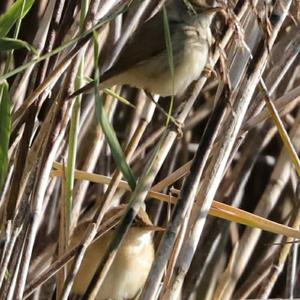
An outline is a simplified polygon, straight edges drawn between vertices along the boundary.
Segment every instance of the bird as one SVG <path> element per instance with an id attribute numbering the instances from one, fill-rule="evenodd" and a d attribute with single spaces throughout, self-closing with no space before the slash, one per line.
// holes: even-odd
<path id="1" fill-rule="evenodd" d="M 163 12 L 161 11 L 137 29 L 124 47 L 116 61 L 111 68 L 104 72 L 100 77 L 100 89 L 108 88 L 117 85 L 129 85 L 163 97 L 173 95 L 181 95 L 193 81 L 199 78 L 204 68 L 208 61 L 209 51 L 212 41 L 212 36 L 210 28 L 212 17 L 215 12 L 220 11 L 220 7 L 212 7 L 200 6 L 193 4 L 193 13 L 187 9 L 186 0 L 170 0 L 166 6 L 172 50 L 174 72 L 172 77 L 171 70 L 166 43 L 166 31 L 164 23 Z M 70 95 L 70 99 L 82 93 L 92 93 L 94 86 L 94 82 L 90 82 Z"/>
<path id="2" fill-rule="evenodd" d="M 154 258 L 154 246 L 152 236 L 154 230 L 164 230 L 160 227 L 154 227 L 145 210 L 141 209 L 133 225 L 130 229 L 118 251 L 111 267 L 97 295 L 96 300 L 125 300 L 134 298 L 143 287 L 151 268 Z M 84 294 L 88 286 L 112 239 L 115 231 L 114 227 L 99 238 L 88 248 L 77 275 L 76 276 L 73 287 L 73 294 L 80 295 Z M 85 221 L 75 230 L 70 245 L 72 247 L 78 244 L 84 236 L 87 225 Z M 123 205 L 110 210 L 107 218 L 114 215 L 124 208 Z"/>

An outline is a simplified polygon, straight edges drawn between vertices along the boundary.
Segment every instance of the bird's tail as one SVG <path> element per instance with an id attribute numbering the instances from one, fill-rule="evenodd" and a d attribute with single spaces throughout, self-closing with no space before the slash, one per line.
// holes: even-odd
<path id="1" fill-rule="evenodd" d="M 76 97 L 81 94 L 87 94 L 92 93 L 95 83 L 94 81 L 93 81 L 89 83 L 80 88 L 71 94 L 69 95 L 67 99 L 71 99 Z"/>

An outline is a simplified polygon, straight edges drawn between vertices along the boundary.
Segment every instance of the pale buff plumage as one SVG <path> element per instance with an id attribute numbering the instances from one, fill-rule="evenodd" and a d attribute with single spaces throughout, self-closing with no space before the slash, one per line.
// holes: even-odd
<path id="1" fill-rule="evenodd" d="M 154 257 L 154 249 L 152 241 L 152 232 L 147 229 L 143 229 L 140 227 L 135 227 L 130 229 L 128 234 L 119 250 L 98 294 L 96 300 L 108 300 L 106 299 L 121 300 L 130 299 L 134 297 L 144 285 L 152 264 Z M 94 243 L 89 247 L 74 283 L 73 292 L 80 295 L 84 294 L 90 281 L 109 244 L 115 231 L 110 231 Z M 74 245 L 83 237 L 77 233 L 76 237 L 73 241 Z M 81 229 L 87 229 L 85 227 Z"/>
<path id="2" fill-rule="evenodd" d="M 145 283 L 154 259 L 154 249 L 152 237 L 154 230 L 162 230 L 161 228 L 153 226 L 148 216 L 144 210 L 140 210 L 136 220 L 130 229 L 118 251 L 113 263 L 98 293 L 96 300 L 125 300 L 130 299 L 137 295 Z M 115 230 L 111 229 L 99 238 L 88 248 L 78 273 L 76 276 L 73 287 L 73 293 L 80 295 L 84 294 L 113 237 Z M 88 222 L 83 222 L 74 232 L 70 247 L 72 247 L 80 243 L 85 234 L 86 229 L 88 226 Z M 104 220 L 109 220 L 111 217 L 124 210 L 124 206 L 119 206 L 109 211 Z"/>
<path id="3" fill-rule="evenodd" d="M 213 9 L 201 8 L 200 14 L 192 15 L 187 12 L 186 8 L 181 0 L 172 0 L 167 8 L 172 47 L 174 71 L 174 79 L 171 75 L 167 51 L 164 25 L 162 13 L 159 13 L 141 26 L 133 35 L 124 48 L 121 54 L 114 65 L 100 77 L 100 89 L 118 85 L 127 84 L 139 88 L 147 90 L 152 93 L 164 96 L 181 94 L 195 80 L 199 78 L 208 60 L 210 44 L 212 39 L 211 35 L 210 26 L 212 15 L 217 9 Z M 73 97 L 81 93 L 88 93 L 93 91 L 94 82 L 91 82 L 69 97 Z"/>

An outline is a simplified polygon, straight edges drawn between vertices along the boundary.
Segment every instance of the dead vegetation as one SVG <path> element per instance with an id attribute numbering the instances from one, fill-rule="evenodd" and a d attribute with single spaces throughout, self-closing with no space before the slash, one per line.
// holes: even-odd
<path id="1" fill-rule="evenodd" d="M 152 222 L 166 230 L 155 232 L 154 240 L 156 253 L 153 265 L 139 299 L 175 299 L 179 293 L 182 299 L 259 299 L 300 297 L 298 246 L 292 242 L 299 228 L 299 177 L 300 167 L 298 155 L 300 148 L 299 81 L 300 42 L 299 1 L 286 0 L 268 1 L 257 0 L 215 1 L 224 11 L 213 20 L 212 30 L 215 37 L 208 67 L 197 82 L 193 83 L 183 96 L 176 97 L 170 114 L 170 97 L 159 100 L 159 107 L 143 91 L 127 86 L 118 86 L 100 93 L 102 102 L 96 104 L 94 93 L 68 100 L 70 94 L 94 77 L 94 59 L 98 57 L 103 70 L 112 65 L 134 30 L 160 9 L 163 1 L 92 0 L 88 1 L 61 0 L 37 1 L 16 1 L 24 13 L 24 18 L 17 18 L 6 34 L 0 31 L 0 38 L 7 36 L 28 42 L 27 46 L 13 46 L 5 39 L 6 51 L 0 43 L 1 94 L 0 105 L 0 191 L 1 240 L 0 299 L 67 299 L 72 297 L 72 283 L 88 247 L 98 233 L 117 225 L 116 236 L 108 249 L 108 256 L 99 263 L 99 274 L 83 299 L 94 299 L 92 290 L 102 282 L 120 244 L 144 203 Z M 69 246 L 75 227 L 88 220 L 80 245 L 73 248 Z M 130 203 L 128 208 L 108 218 L 105 214 L 111 207 L 121 203 Z M 12 0 L 1 0 L 0 10 L 3 15 L 12 7 Z M 259 216 L 293 228 L 278 227 L 254 216 Z M 72 273 L 66 274 L 66 263 L 72 258 Z M 232 206 L 254 214 L 248 215 Z M 269 233 L 258 228 L 276 232 Z"/>

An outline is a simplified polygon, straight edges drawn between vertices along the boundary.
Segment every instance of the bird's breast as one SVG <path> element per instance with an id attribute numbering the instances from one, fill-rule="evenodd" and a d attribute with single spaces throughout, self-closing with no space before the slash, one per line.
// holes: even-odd
<path id="1" fill-rule="evenodd" d="M 141 64 L 135 68 L 133 68 L 128 77 L 129 81 L 128 84 L 141 88 L 147 89 L 151 92 L 163 96 L 182 94 L 192 81 L 198 79 L 203 69 L 207 62 L 208 52 L 208 45 L 206 44 L 202 45 L 196 42 L 190 42 L 189 44 L 181 49 L 173 49 L 173 55 L 174 75 L 172 78 L 170 64 L 166 53 L 155 57 L 148 61 Z"/>
<path id="2" fill-rule="evenodd" d="M 195 27 L 189 26 L 183 30 L 179 30 L 174 32 L 172 36 L 172 61 L 170 59 L 166 48 L 158 54 L 141 62 L 138 64 L 114 79 L 113 84 L 128 84 L 135 87 L 148 90 L 152 93 L 161 95 L 162 96 L 177 95 L 182 94 L 191 83 L 192 82 L 200 77 L 201 73 L 207 62 L 208 57 L 209 45 L 206 34 L 202 33 Z M 172 77 L 170 62 L 173 64 L 174 73 Z"/>
<path id="3" fill-rule="evenodd" d="M 128 233 L 115 258 L 95 300 L 105 300 L 107 299 L 118 300 L 132 299 L 144 285 L 154 259 L 154 249 L 151 232 L 148 229 L 147 231 L 137 228 L 131 228 Z M 113 232 L 109 232 L 99 239 L 88 248 L 86 255 L 81 265 L 79 272 L 76 277 L 73 290 L 77 294 L 82 295 L 85 291 L 95 272 L 99 263 L 102 259 L 107 248 L 110 243 L 114 233 Z"/>

